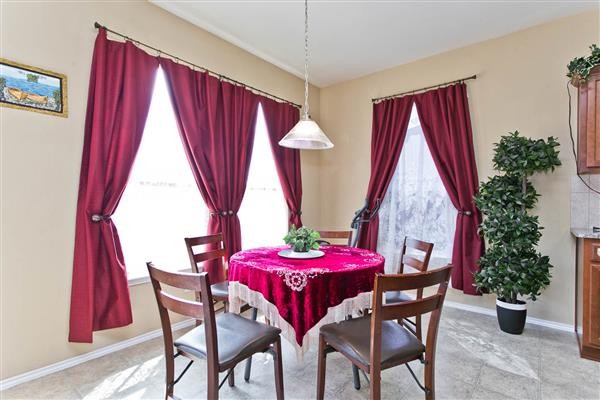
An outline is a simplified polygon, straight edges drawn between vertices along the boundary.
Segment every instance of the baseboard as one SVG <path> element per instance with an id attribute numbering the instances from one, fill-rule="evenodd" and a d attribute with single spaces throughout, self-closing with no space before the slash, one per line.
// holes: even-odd
<path id="1" fill-rule="evenodd" d="M 563 331 L 570 332 L 574 332 L 574 325 L 562 323 L 531 317 L 528 316 L 526 322 L 535 325 L 542 326 L 553 329 Z M 495 309 L 492 309 L 478 306 L 474 306 L 456 302 L 450 301 L 445 301 L 444 305 L 448 307 L 459 309 L 472 312 L 496 317 L 496 313 Z"/>
<path id="2" fill-rule="evenodd" d="M 4 390 L 23 383 L 57 372 L 103 356 L 138 344 L 162 336 L 162 330 L 158 329 L 135 337 L 77 356 L 37 369 L 0 381 L 0 391 Z M 527 323 L 567 332 L 575 332 L 572 325 L 531 317 L 527 317 Z M 445 300 L 444 305 L 449 307 L 491 316 L 497 316 L 495 310 L 483 307 L 469 305 Z M 174 331 L 192 326 L 195 320 L 186 320 L 172 325 Z"/>
<path id="3" fill-rule="evenodd" d="M 158 337 L 162 336 L 162 329 L 157 329 L 126 340 L 115 343 L 81 355 L 77 356 L 40 368 L 0 381 L 0 392 L 17 385 L 69 368 L 100 357 L 141 343 Z M 172 325 L 172 330 L 174 331 L 189 327 L 194 325 L 195 321 L 191 319 L 179 322 Z"/>

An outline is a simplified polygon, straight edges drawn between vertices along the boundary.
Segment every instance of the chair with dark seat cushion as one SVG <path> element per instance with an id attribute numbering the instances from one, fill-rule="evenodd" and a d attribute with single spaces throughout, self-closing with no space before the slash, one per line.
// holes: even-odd
<path id="1" fill-rule="evenodd" d="M 337 241 L 343 244 L 351 245 L 352 231 L 327 231 L 322 230 L 318 231 L 321 240 L 317 241 L 321 244 L 336 244 L 331 242 Z"/>
<path id="2" fill-rule="evenodd" d="M 203 267 L 204 263 L 211 262 L 217 263 L 219 268 L 224 268 L 224 258 L 226 255 L 222 233 L 189 238 L 184 239 L 190 261 L 192 272 L 196 273 L 203 272 Z M 223 302 L 227 311 L 228 309 L 228 281 L 214 283 L 211 287 L 214 300 Z M 207 246 L 201 251 L 195 251 L 194 247 L 199 246 Z"/>
<path id="3" fill-rule="evenodd" d="M 403 364 L 407 366 L 413 376 L 417 379 L 408 363 L 414 360 L 423 360 L 425 365 L 424 370 L 425 379 L 424 386 L 417 382 L 424 391 L 426 399 L 430 400 L 435 398 L 434 374 L 435 370 L 435 352 L 439 322 L 452 267 L 450 265 L 433 271 L 408 274 L 376 275 L 373 293 L 373 310 L 370 315 L 337 323 L 325 325 L 320 328 L 318 362 L 317 399 L 322 400 L 324 396 L 326 364 L 326 355 L 331 352 L 339 352 L 347 358 L 357 367 L 370 376 L 370 399 L 377 400 L 381 399 L 380 383 L 382 370 Z M 383 298 L 387 291 L 420 290 L 433 286 L 438 286 L 436 293 L 430 296 L 396 304 L 384 304 Z M 427 333 L 425 344 L 404 326 L 393 321 L 431 313 Z"/>
<path id="4" fill-rule="evenodd" d="M 204 263 L 209 262 L 217 262 L 219 268 L 223 268 L 225 264 L 224 261 L 226 254 L 222 233 L 189 238 L 184 238 L 193 273 L 198 273 L 203 271 Z M 226 313 L 229 309 L 229 282 L 226 280 L 211 285 L 211 291 L 214 299 L 223 303 Z M 249 357 L 245 368 L 244 379 L 248 382 L 250 378 L 252 359 Z M 252 311 L 252 320 L 257 320 L 257 310 L 255 307 Z M 247 311 L 250 307 L 247 304 L 241 307 L 241 312 Z M 200 252 L 194 249 L 199 246 L 205 246 Z M 225 270 L 225 276 L 227 276 L 227 270 Z M 195 300 L 200 301 L 199 296 Z"/>
<path id="5" fill-rule="evenodd" d="M 402 274 L 406 273 L 405 266 L 410 267 L 420 272 L 426 272 L 428 268 L 434 244 L 408 237 L 405 237 L 402 249 L 399 265 L 394 273 L 398 274 Z M 414 298 L 407 294 L 399 291 L 386 292 L 386 304 L 399 303 L 414 300 Z M 407 326 L 420 340 L 422 336 L 422 331 L 421 316 L 416 316 L 414 322 L 409 319 L 403 319 Z M 417 290 L 416 297 L 418 299 L 422 298 L 423 294 L 422 290 Z"/>
<path id="6" fill-rule="evenodd" d="M 230 386 L 234 386 L 233 369 L 238 363 L 259 352 L 270 352 L 274 358 L 276 396 L 278 400 L 283 399 L 283 378 L 281 352 L 280 329 L 241 317 L 237 314 L 225 313 L 215 318 L 214 303 L 207 273 L 178 273 L 165 271 L 147 263 L 160 314 L 164 340 L 166 365 L 166 399 L 172 398 L 175 385 L 195 360 L 206 360 L 208 369 L 207 398 L 211 400 L 218 399 L 218 390 L 228 378 Z M 174 341 L 171 326 L 169 311 L 204 322 Z M 200 301 L 194 301 L 173 295 L 163 290 L 163 285 L 195 292 Z M 176 379 L 174 372 L 174 357 L 183 356 L 191 360 Z M 228 371 L 227 375 L 219 385 L 219 373 Z"/>

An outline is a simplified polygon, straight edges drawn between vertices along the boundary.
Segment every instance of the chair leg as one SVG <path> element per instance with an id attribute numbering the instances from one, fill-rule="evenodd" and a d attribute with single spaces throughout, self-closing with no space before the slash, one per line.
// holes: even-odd
<path id="1" fill-rule="evenodd" d="M 218 400 L 219 394 L 219 374 L 218 369 L 216 365 L 211 365 L 210 362 L 208 366 L 207 377 L 207 400 Z"/>
<path id="2" fill-rule="evenodd" d="M 381 383 L 380 381 L 381 377 L 381 372 L 378 368 L 374 368 L 371 365 L 371 371 L 369 379 L 370 383 L 370 400 L 381 400 Z"/>
<path id="3" fill-rule="evenodd" d="M 421 319 L 421 315 L 417 315 L 416 317 L 415 315 L 415 327 L 416 337 L 420 340 L 422 340 Z"/>
<path id="4" fill-rule="evenodd" d="M 425 361 L 425 368 L 424 366 L 425 372 L 425 396 L 426 400 L 435 400 L 435 373 L 434 360 L 426 356 Z"/>
<path id="5" fill-rule="evenodd" d="M 361 388 L 361 383 L 360 379 L 359 370 L 357 366 L 353 364 L 352 363 L 352 367 L 353 379 L 354 387 L 356 390 L 360 390 Z"/>
<path id="6" fill-rule="evenodd" d="M 228 384 L 230 387 L 234 387 L 235 385 L 235 375 L 234 368 L 236 367 L 232 367 L 230 370 L 230 372 L 228 378 Z"/>
<path id="7" fill-rule="evenodd" d="M 252 356 L 250 356 L 247 360 L 246 362 L 244 376 L 244 380 L 249 383 L 251 370 L 252 360 Z M 258 309 L 253 307 L 252 312 L 252 320 L 256 322 L 258 314 Z"/>
<path id="8" fill-rule="evenodd" d="M 166 361 L 166 378 L 165 385 L 166 389 L 165 394 L 165 399 L 167 400 L 173 397 L 174 381 L 175 380 L 174 375 L 174 357 L 170 356 L 165 357 Z"/>
<path id="9" fill-rule="evenodd" d="M 275 378 L 276 396 L 277 400 L 284 400 L 284 391 L 283 374 L 282 359 L 281 340 L 279 336 L 274 344 L 274 370 Z"/>
<path id="10" fill-rule="evenodd" d="M 324 337 L 321 335 L 319 335 L 318 360 L 317 390 L 317 400 L 323 400 L 324 398 L 325 383 L 326 365 L 326 351 L 325 353 L 326 343 Z"/>

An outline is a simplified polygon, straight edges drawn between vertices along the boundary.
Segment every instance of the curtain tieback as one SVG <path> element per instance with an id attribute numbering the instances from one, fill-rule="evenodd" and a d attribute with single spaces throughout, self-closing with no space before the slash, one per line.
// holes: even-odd
<path id="1" fill-rule="evenodd" d="M 111 219 L 111 216 L 109 215 L 93 214 L 91 217 L 91 221 L 95 223 L 105 222 Z"/>
<path id="2" fill-rule="evenodd" d="M 471 216 L 473 214 L 472 211 L 466 210 L 458 210 L 458 214 L 467 216 Z"/>
<path id="3" fill-rule="evenodd" d="M 219 216 L 223 217 L 232 216 L 236 214 L 237 213 L 232 210 L 225 210 L 221 211 L 211 211 L 210 214 L 211 217 L 215 217 Z"/>
<path id="4" fill-rule="evenodd" d="M 296 215 L 300 216 L 302 215 L 302 211 L 300 210 L 296 212 L 297 211 L 290 210 L 291 215 Z"/>

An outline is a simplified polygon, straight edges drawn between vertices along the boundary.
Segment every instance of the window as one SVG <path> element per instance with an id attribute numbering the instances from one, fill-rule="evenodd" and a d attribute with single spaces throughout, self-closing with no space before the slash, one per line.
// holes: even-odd
<path id="1" fill-rule="evenodd" d="M 437 266 L 447 263 L 451 259 L 457 212 L 449 198 L 437 171 L 422 131 L 416 107 L 413 106 L 406 137 L 397 167 L 380 209 L 379 214 L 380 221 L 377 251 L 385 256 L 386 262 L 385 268 L 388 273 L 394 270 L 399 263 L 404 237 L 408 236 L 434 243 L 434 247 L 430 265 Z"/>
<path id="2" fill-rule="evenodd" d="M 252 156 L 246 190 L 240 210 L 238 214 L 240 219 L 242 235 L 242 244 L 244 249 L 283 244 L 283 239 L 288 229 L 288 208 L 286 204 L 276 170 L 262 108 L 259 105 Z"/>
<path id="3" fill-rule="evenodd" d="M 169 97 L 167 85 L 163 71 L 159 69 L 147 120 L 139 150 L 126 188 L 113 218 L 118 229 L 130 281 L 147 276 L 146 261 L 153 261 L 156 265 L 169 269 L 180 270 L 189 268 L 189 260 L 183 238 L 206 235 L 209 211 L 198 189 L 182 145 L 175 117 Z M 281 244 L 287 229 L 288 211 L 275 167 L 263 113 L 259 106 L 251 163 L 246 191 L 239 214 L 244 248 Z"/>
<path id="4" fill-rule="evenodd" d="M 153 261 L 156 265 L 170 269 L 187 269 L 190 265 L 183 237 L 198 236 L 206 234 L 208 219 L 208 210 L 195 182 L 182 145 L 163 72 L 159 68 L 147 121 L 139 150 L 126 188 L 113 218 L 118 229 L 124 254 L 129 280 L 147 276 L 146 261 Z"/>

